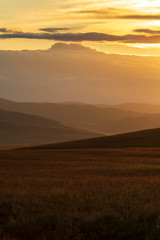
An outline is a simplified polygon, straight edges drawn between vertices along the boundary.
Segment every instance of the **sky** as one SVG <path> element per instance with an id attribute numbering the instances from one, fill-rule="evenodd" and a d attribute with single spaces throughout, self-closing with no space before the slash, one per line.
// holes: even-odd
<path id="1" fill-rule="evenodd" d="M 57 102 L 81 102 L 94 104 L 98 103 L 109 104 L 115 104 L 129 102 L 134 102 L 160 104 L 160 99 L 159 95 L 160 87 L 160 58 L 151 56 L 122 55 L 118 54 L 106 54 L 83 46 L 78 43 L 74 43 L 70 44 L 66 43 L 56 43 L 49 50 L 11 51 L 0 51 L 0 97 L 16 101 Z"/>
<path id="2" fill-rule="evenodd" d="M 159 95 L 160 87 L 160 0 L 114 0 L 110 1 L 106 0 L 26 0 L 0 0 L 0 97 L 18 101 L 35 101 L 56 102 L 73 101 L 91 103 L 116 104 L 127 102 L 135 102 L 160 104 L 160 99 Z"/>
<path id="3" fill-rule="evenodd" d="M 15 50 L 28 49 L 32 50 L 37 49 L 47 49 L 56 42 L 78 42 L 84 45 L 107 53 L 151 55 L 160 55 L 160 0 L 111 0 L 113 1 L 103 0 L 96 1 L 94 0 L 26 0 L 0 0 L 0 50 Z"/>

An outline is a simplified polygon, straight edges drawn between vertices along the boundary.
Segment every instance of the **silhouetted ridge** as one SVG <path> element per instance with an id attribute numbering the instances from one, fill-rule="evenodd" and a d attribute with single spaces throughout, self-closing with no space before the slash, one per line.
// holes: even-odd
<path id="1" fill-rule="evenodd" d="M 33 148 L 34 149 L 69 149 L 98 148 L 111 148 L 140 147 L 160 147 L 160 128 L 158 129 L 154 129 L 141 131 L 123 134 L 115 135 L 113 136 L 101 137 L 90 139 L 75 141 L 67 142 L 56 144 L 51 144 L 38 146 Z"/>

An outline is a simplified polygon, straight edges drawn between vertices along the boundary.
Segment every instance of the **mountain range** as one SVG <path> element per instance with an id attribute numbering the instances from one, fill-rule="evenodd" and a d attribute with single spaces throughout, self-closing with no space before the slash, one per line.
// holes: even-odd
<path id="1" fill-rule="evenodd" d="M 80 103 L 47 103 L 25 102 L 15 102 L 0 98 L 0 109 L 7 111 L 17 112 L 22 113 L 34 115 L 56 121 L 60 122 L 65 125 L 69 126 L 73 128 L 77 128 L 84 129 L 88 131 L 95 131 L 106 135 L 110 134 L 114 134 L 125 133 L 135 131 L 160 127 L 160 109 L 158 113 L 159 106 L 154 105 L 134 104 L 135 103 L 130 104 L 112 105 L 108 106 L 102 105 L 95 105 Z"/>
<path id="2" fill-rule="evenodd" d="M 153 114 L 160 113 L 160 105 L 156 104 L 152 104 L 140 103 L 122 103 L 124 104 L 113 105 L 97 104 L 96 105 L 96 106 L 105 108 L 112 107 L 121 109 L 127 111 L 132 111 L 136 112 L 143 113 Z"/>
<path id="3" fill-rule="evenodd" d="M 56 142 L 67 141 L 76 139 L 80 139 L 89 138 L 97 136 L 101 136 L 101 134 L 95 132 L 91 132 L 86 130 L 78 129 L 64 125 L 59 122 L 37 116 L 27 114 L 5 111 L 0 109 L 0 144 L 22 144 L 43 143 Z"/>

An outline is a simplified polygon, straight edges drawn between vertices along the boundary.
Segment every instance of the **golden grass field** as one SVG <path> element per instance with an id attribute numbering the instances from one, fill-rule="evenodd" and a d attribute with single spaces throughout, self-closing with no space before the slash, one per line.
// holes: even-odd
<path id="1" fill-rule="evenodd" d="M 160 240 L 160 148 L 122 148 L 120 149 L 81 149 L 51 150 L 8 150 L 0 151 L 0 239 L 5 240 L 118 240 Z"/>

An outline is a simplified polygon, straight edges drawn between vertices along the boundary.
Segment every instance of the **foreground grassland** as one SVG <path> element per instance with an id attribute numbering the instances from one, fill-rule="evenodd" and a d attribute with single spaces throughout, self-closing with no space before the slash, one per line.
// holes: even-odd
<path id="1" fill-rule="evenodd" d="M 105 240 L 160 240 L 160 148 L 133 148 L 131 149 L 107 149 L 51 150 L 13 150 L 0 152 L 0 240 L 6 240 Z"/>

